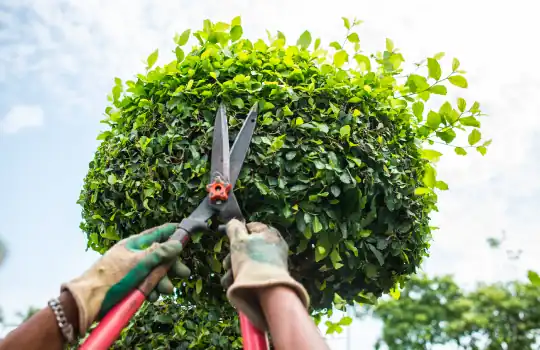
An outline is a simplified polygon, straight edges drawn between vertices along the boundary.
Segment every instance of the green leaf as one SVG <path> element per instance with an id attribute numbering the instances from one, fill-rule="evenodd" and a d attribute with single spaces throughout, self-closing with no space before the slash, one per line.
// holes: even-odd
<path id="1" fill-rule="evenodd" d="M 290 190 L 291 190 L 291 192 L 303 191 L 304 190 L 308 188 L 308 186 L 304 184 L 300 184 L 292 186 Z"/>
<path id="2" fill-rule="evenodd" d="M 399 288 L 396 286 L 394 286 L 394 287 L 390 289 L 389 293 L 391 297 L 395 300 L 399 300 L 401 294 Z"/>
<path id="3" fill-rule="evenodd" d="M 539 274 L 534 271 L 530 270 L 528 272 L 528 278 L 531 283 L 535 286 L 540 286 L 540 278 Z"/>
<path id="4" fill-rule="evenodd" d="M 460 75 L 449 76 L 449 81 L 454 85 L 461 88 L 466 88 L 468 87 L 468 83 L 465 77 Z"/>
<path id="5" fill-rule="evenodd" d="M 275 152 L 282 148 L 284 146 L 286 134 L 284 134 L 280 136 L 274 138 L 270 146 L 270 150 L 271 152 Z"/>
<path id="6" fill-rule="evenodd" d="M 371 64 L 370 60 L 367 56 L 359 54 L 356 54 L 354 57 L 361 70 L 366 71 L 370 71 L 371 69 Z"/>
<path id="7" fill-rule="evenodd" d="M 476 147 L 476 149 L 480 154 L 484 156 L 487 152 L 487 148 L 483 146 L 480 146 Z"/>
<path id="8" fill-rule="evenodd" d="M 240 25 L 236 25 L 232 27 L 230 31 L 230 38 L 232 42 L 234 42 L 240 39 L 243 33 L 243 30 L 241 26 Z"/>
<path id="9" fill-rule="evenodd" d="M 423 187 L 419 187 L 415 189 L 414 194 L 417 195 L 422 195 L 430 193 L 431 191 L 430 189 Z"/>
<path id="10" fill-rule="evenodd" d="M 218 22 L 214 24 L 213 30 L 216 32 L 223 32 L 230 28 L 230 25 L 227 23 L 222 22 Z"/>
<path id="11" fill-rule="evenodd" d="M 440 158 L 442 155 L 443 154 L 439 152 L 434 150 L 425 149 L 421 151 L 421 157 L 425 159 L 433 162 L 437 162 Z"/>
<path id="12" fill-rule="evenodd" d="M 442 85 L 437 85 L 433 86 L 428 90 L 432 93 L 440 95 L 445 95 L 447 94 L 447 90 L 446 86 Z"/>
<path id="13" fill-rule="evenodd" d="M 342 18 L 345 28 L 349 30 L 351 27 L 349 19 L 345 17 L 342 17 Z"/>
<path id="14" fill-rule="evenodd" d="M 244 104 L 245 105 L 242 99 L 238 98 L 235 98 L 231 103 L 231 105 L 235 106 L 240 109 L 244 108 Z"/>
<path id="15" fill-rule="evenodd" d="M 321 41 L 320 37 L 319 39 L 318 37 L 315 41 L 314 46 L 314 50 L 316 50 L 320 47 Z"/>
<path id="16" fill-rule="evenodd" d="M 340 176 L 339 178 L 341 182 L 345 183 L 346 184 L 350 184 L 351 182 L 350 176 L 347 174 L 349 173 L 343 172 Z"/>
<path id="17" fill-rule="evenodd" d="M 312 223 L 313 231 L 315 233 L 316 233 L 320 232 L 323 228 L 323 227 L 318 217 L 316 216 L 315 216 Z"/>
<path id="18" fill-rule="evenodd" d="M 348 60 L 348 53 L 344 50 L 340 50 L 342 51 L 337 51 L 334 55 L 333 61 L 335 66 L 339 68 L 343 66 Z"/>
<path id="19" fill-rule="evenodd" d="M 441 117 L 438 113 L 433 111 L 429 111 L 427 118 L 427 124 L 430 128 L 435 129 L 437 129 L 441 123 Z"/>
<path id="20" fill-rule="evenodd" d="M 105 131 L 101 133 L 97 136 L 96 140 L 104 140 L 109 136 L 113 134 L 109 131 Z"/>
<path id="21" fill-rule="evenodd" d="M 458 59 L 457 58 L 453 58 L 452 65 L 452 71 L 457 71 L 460 65 L 460 63 Z"/>
<path id="22" fill-rule="evenodd" d="M 237 26 L 241 26 L 241 16 L 238 16 L 234 18 L 233 19 L 231 22 L 231 27 Z"/>
<path id="23" fill-rule="evenodd" d="M 458 155 L 462 155 L 463 156 L 467 155 L 467 153 L 465 149 L 461 147 L 455 147 L 455 149 L 454 149 L 456 154 Z"/>
<path id="24" fill-rule="evenodd" d="M 172 324 L 174 323 L 174 319 L 170 316 L 172 315 L 164 314 L 159 314 L 155 316 L 155 321 L 162 324 Z"/>
<path id="25" fill-rule="evenodd" d="M 347 139 L 349 138 L 351 133 L 351 129 L 350 125 L 345 125 L 340 128 L 340 136 L 343 138 Z"/>
<path id="26" fill-rule="evenodd" d="M 392 52 L 394 48 L 394 44 L 392 40 L 388 38 L 386 38 L 386 51 L 391 52 Z"/>
<path id="27" fill-rule="evenodd" d="M 312 41 L 312 37 L 310 32 L 306 30 L 306 31 L 303 32 L 297 41 L 297 46 L 298 44 L 301 48 L 306 49 L 308 48 Z"/>
<path id="28" fill-rule="evenodd" d="M 345 240 L 345 246 L 346 246 L 348 250 L 352 251 L 355 257 L 358 257 L 358 250 L 351 241 L 347 240 L 346 242 Z"/>
<path id="29" fill-rule="evenodd" d="M 188 41 L 191 33 L 191 29 L 187 29 L 179 35 L 175 36 L 174 40 L 175 42 L 178 46 L 182 46 L 186 44 Z"/>
<path id="30" fill-rule="evenodd" d="M 341 44 L 338 44 L 340 43 L 333 41 L 335 42 L 332 42 L 328 45 L 331 47 L 337 50 L 341 50 L 342 48 Z"/>
<path id="31" fill-rule="evenodd" d="M 335 248 L 334 248 L 331 253 L 330 256 L 331 261 L 334 268 L 335 269 L 337 270 L 343 266 L 344 265 L 340 263 L 342 260 L 337 249 Z"/>
<path id="32" fill-rule="evenodd" d="M 466 108 L 466 100 L 462 98 L 458 98 L 457 101 L 458 109 L 461 111 L 459 112 L 464 112 Z"/>
<path id="33" fill-rule="evenodd" d="M 353 320 L 352 318 L 348 316 L 345 316 L 341 318 L 339 322 L 340 325 L 347 326 L 351 324 L 352 324 Z"/>
<path id="34" fill-rule="evenodd" d="M 222 264 L 215 256 L 212 258 L 210 258 L 210 266 L 213 272 L 217 273 L 221 273 L 222 269 Z"/>
<path id="35" fill-rule="evenodd" d="M 381 267 L 382 266 L 384 265 L 384 258 L 380 251 L 372 245 L 370 244 L 368 244 L 369 249 L 372 251 L 378 261 Z"/>
<path id="36" fill-rule="evenodd" d="M 445 115 L 446 116 L 450 115 L 451 111 L 452 111 L 452 107 L 450 103 L 451 102 L 446 101 L 441 105 L 439 111 L 437 112 L 441 115 Z"/>
<path id="37" fill-rule="evenodd" d="M 185 56 L 184 51 L 179 47 L 178 46 L 175 50 L 175 54 L 177 61 L 178 62 L 180 63 L 184 60 Z"/>
<path id="38" fill-rule="evenodd" d="M 213 249 L 215 253 L 220 253 L 222 249 L 222 247 L 223 239 L 221 239 L 214 245 L 214 249 Z"/>
<path id="39" fill-rule="evenodd" d="M 157 48 L 156 50 L 149 55 L 147 59 L 147 69 L 153 68 L 152 67 L 156 62 L 158 58 L 159 52 Z"/>
<path id="40" fill-rule="evenodd" d="M 434 168 L 428 165 L 427 167 L 426 165 L 425 172 L 423 178 L 423 182 L 426 187 L 431 189 L 435 187 L 436 180 L 436 176 Z"/>
<path id="41" fill-rule="evenodd" d="M 117 181 L 117 179 L 115 175 L 114 174 L 110 174 L 108 177 L 108 180 L 107 180 L 110 185 L 114 185 Z"/>
<path id="42" fill-rule="evenodd" d="M 444 52 L 440 52 L 434 55 L 434 59 L 439 60 L 443 58 L 445 54 Z"/>
<path id="43" fill-rule="evenodd" d="M 437 188 L 440 190 L 447 190 L 449 189 L 448 184 L 443 181 L 436 181 L 435 186 Z"/>
<path id="44" fill-rule="evenodd" d="M 436 59 L 432 58 L 428 58 L 427 61 L 428 66 L 429 76 L 430 77 L 436 80 L 440 79 L 442 73 L 441 68 L 439 63 Z"/>
<path id="45" fill-rule="evenodd" d="M 424 120 L 422 115 L 424 110 L 424 103 L 420 101 L 416 101 L 418 102 L 413 103 L 412 107 L 413 111 L 413 113 L 417 118 L 420 121 Z"/>
<path id="46" fill-rule="evenodd" d="M 101 235 L 102 237 L 110 240 L 117 241 L 121 239 L 121 238 L 116 231 L 116 230 L 114 226 L 108 226 L 105 231 L 106 232 L 101 233 Z"/>
<path id="47" fill-rule="evenodd" d="M 358 43 L 360 41 L 359 37 L 357 33 L 352 33 L 348 35 L 347 39 L 352 43 Z"/>
<path id="48" fill-rule="evenodd" d="M 326 249 L 322 246 L 318 245 L 315 249 L 315 261 L 318 262 L 325 258 L 327 254 Z"/>
<path id="49" fill-rule="evenodd" d="M 468 137 L 468 142 L 471 146 L 475 144 L 480 141 L 481 137 L 481 132 L 477 129 L 473 129 L 470 133 Z"/>
<path id="50" fill-rule="evenodd" d="M 450 143 L 455 139 L 456 135 L 455 131 L 452 129 L 448 129 L 442 132 L 436 132 L 437 137 L 438 137 L 446 143 Z"/>
<path id="51" fill-rule="evenodd" d="M 372 231 L 367 229 L 362 229 L 364 230 L 359 231 L 358 235 L 363 238 L 369 237 L 372 233 Z"/>
<path id="52" fill-rule="evenodd" d="M 480 127 L 480 123 L 476 118 L 472 116 L 467 116 L 469 117 L 463 117 L 459 119 L 460 124 L 467 126 Z"/>
<path id="53" fill-rule="evenodd" d="M 200 294 L 202 290 L 202 281 L 200 278 L 198 281 L 197 279 L 196 286 L 196 294 Z"/>

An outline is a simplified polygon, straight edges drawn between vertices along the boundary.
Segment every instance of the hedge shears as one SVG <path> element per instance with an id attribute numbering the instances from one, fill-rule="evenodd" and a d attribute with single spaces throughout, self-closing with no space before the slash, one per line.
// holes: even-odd
<path id="1" fill-rule="evenodd" d="M 253 106 L 246 118 L 236 138 L 232 147 L 229 152 L 229 143 L 228 126 L 225 107 L 222 103 L 218 109 L 214 125 L 211 155 L 211 167 L 210 182 L 206 188 L 208 193 L 197 208 L 187 217 L 182 220 L 171 239 L 180 240 L 184 246 L 188 243 L 190 235 L 195 232 L 206 231 L 210 229 L 208 221 L 213 218 L 217 218 L 223 225 L 232 219 L 245 221 L 238 203 L 234 195 L 233 190 L 241 169 L 251 141 L 256 124 L 257 114 L 257 103 Z M 159 281 L 166 275 L 171 265 L 164 265 L 155 269 L 140 286 L 109 311 L 85 341 L 80 349 L 108 349 L 116 340 Z M 244 346 L 245 350 L 265 350 L 269 349 L 268 337 L 265 333 L 254 327 L 246 316 L 240 312 L 239 317 Z"/>

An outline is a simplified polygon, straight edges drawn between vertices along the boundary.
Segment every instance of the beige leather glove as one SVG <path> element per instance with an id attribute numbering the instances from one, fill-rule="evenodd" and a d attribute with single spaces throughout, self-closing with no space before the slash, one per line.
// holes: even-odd
<path id="1" fill-rule="evenodd" d="M 179 257 L 183 247 L 180 241 L 167 241 L 177 228 L 177 224 L 171 223 L 152 228 L 143 232 L 120 241 L 109 250 L 89 269 L 82 275 L 67 283 L 62 284 L 61 289 L 70 291 L 76 301 L 79 312 L 79 331 L 82 336 L 96 319 L 100 319 L 113 307 L 134 289 L 138 287 L 153 270 L 160 265 L 174 261 L 169 274 L 160 281 L 155 289 L 149 296 L 149 300 L 156 301 L 160 294 L 173 294 L 173 285 L 170 278 L 184 278 L 190 276 L 190 269 L 180 262 Z"/>
<path id="2" fill-rule="evenodd" d="M 258 222 L 250 223 L 246 225 L 238 220 L 231 220 L 227 225 L 227 234 L 229 238 L 231 250 L 224 263 L 227 272 L 222 279 L 222 283 L 227 291 L 227 296 L 232 305 L 248 317 L 254 326 L 264 331 L 268 331 L 268 326 L 258 298 L 258 291 L 265 287 L 281 285 L 289 287 L 295 291 L 307 309 L 309 305 L 309 297 L 304 287 L 289 275 L 287 262 L 288 254 L 288 246 L 277 229 Z"/>

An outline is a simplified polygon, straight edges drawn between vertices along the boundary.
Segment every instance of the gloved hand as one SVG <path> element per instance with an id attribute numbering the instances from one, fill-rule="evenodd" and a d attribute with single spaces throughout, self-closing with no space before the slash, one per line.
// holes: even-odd
<path id="1" fill-rule="evenodd" d="M 259 302 L 258 291 L 266 287 L 280 285 L 292 288 L 297 294 L 307 309 L 309 305 L 309 297 L 304 287 L 289 275 L 287 262 L 288 254 L 288 246 L 277 229 L 255 221 L 246 225 L 237 220 L 231 220 L 227 225 L 227 234 L 229 238 L 231 250 L 224 262 L 226 272 L 221 281 L 227 292 L 227 296 L 232 305 L 248 317 L 255 327 L 267 332 L 268 327 L 264 313 Z"/>
<path id="2" fill-rule="evenodd" d="M 149 274 L 159 265 L 176 260 L 169 272 L 169 276 L 164 277 L 147 299 L 154 301 L 159 297 L 159 293 L 168 294 L 173 293 L 173 285 L 169 277 L 189 277 L 191 271 L 177 259 L 183 248 L 182 244 L 178 241 L 166 241 L 177 229 L 177 224 L 168 223 L 161 226 L 152 228 L 120 241 L 109 250 L 88 270 L 81 276 L 61 286 L 62 291 L 69 290 L 77 303 L 79 314 L 79 332 L 83 336 L 94 321 L 103 317 L 108 311 L 142 283 Z"/>

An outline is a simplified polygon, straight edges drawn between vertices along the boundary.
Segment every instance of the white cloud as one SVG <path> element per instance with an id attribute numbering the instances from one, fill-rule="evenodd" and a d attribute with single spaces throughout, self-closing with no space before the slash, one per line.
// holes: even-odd
<path id="1" fill-rule="evenodd" d="M 44 114 L 43 110 L 40 106 L 24 105 L 16 105 L 10 109 L 3 119 L 0 120 L 0 132 L 9 134 L 16 133 L 21 130 L 27 128 L 39 127 L 39 126 L 43 125 L 44 119 Z"/>

